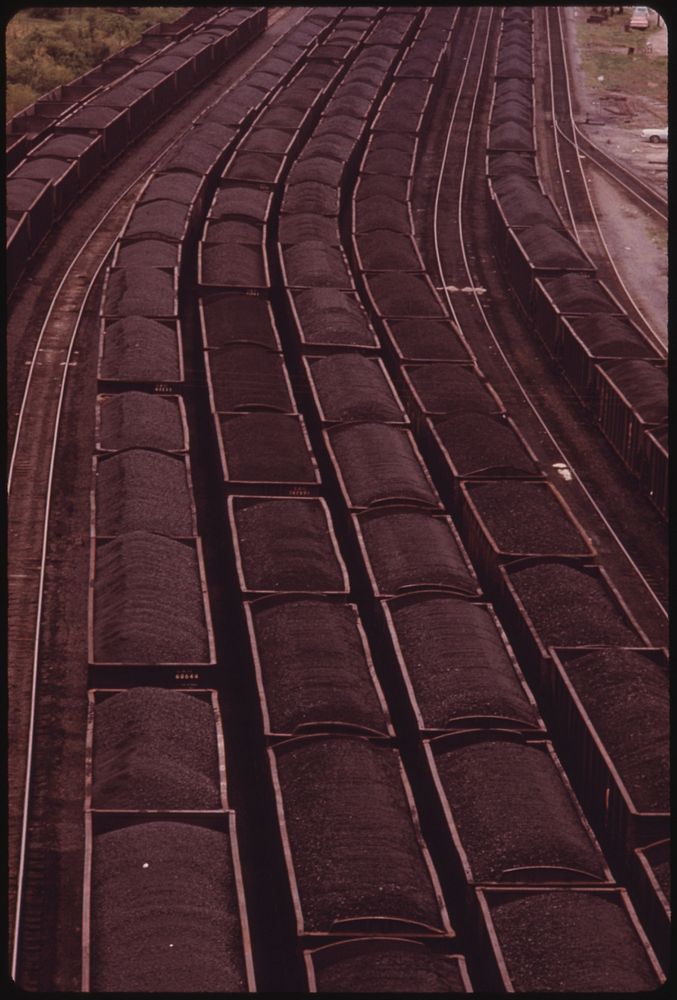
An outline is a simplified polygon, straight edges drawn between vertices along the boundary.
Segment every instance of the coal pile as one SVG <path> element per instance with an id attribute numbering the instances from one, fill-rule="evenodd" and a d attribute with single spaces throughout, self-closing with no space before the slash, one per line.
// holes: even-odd
<path id="1" fill-rule="evenodd" d="M 398 499 L 409 500 L 433 507 L 439 505 L 439 499 L 412 447 L 413 440 L 408 432 L 396 426 L 376 423 L 351 423 L 329 429 L 326 433 L 345 487 L 351 507 L 367 507 L 383 499 Z"/>
<path id="2" fill-rule="evenodd" d="M 240 181 L 252 181 L 271 185 L 276 183 L 285 160 L 283 156 L 276 155 L 259 152 L 238 152 L 231 164 L 228 173 L 229 179 Z"/>
<path id="3" fill-rule="evenodd" d="M 526 125 L 513 121 L 508 121 L 502 124 L 496 125 L 490 129 L 489 148 L 519 151 L 534 151 L 534 137 L 532 129 Z"/>
<path id="4" fill-rule="evenodd" d="M 100 415 L 100 446 L 102 450 L 119 451 L 129 448 L 152 448 L 164 451 L 181 451 L 188 446 L 177 400 L 140 392 L 125 392 L 107 397 L 99 397 Z"/>
<path id="5" fill-rule="evenodd" d="M 567 663 L 566 670 L 582 704 L 637 808 L 642 812 L 669 811 L 670 795 L 669 683 L 666 668 L 637 652 L 615 648 L 595 651 Z"/>
<path id="6" fill-rule="evenodd" d="M 140 315 L 132 315 L 106 325 L 103 341 L 103 354 L 100 360 L 100 378 L 127 381 L 157 381 L 161 380 L 176 381 L 182 379 L 181 358 L 176 329 Z"/>
<path id="7" fill-rule="evenodd" d="M 164 200 L 136 205 L 128 223 L 124 234 L 128 237 L 149 235 L 158 236 L 173 241 L 179 242 L 183 239 L 188 219 L 187 207 L 174 201 Z"/>
<path id="8" fill-rule="evenodd" d="M 281 214 L 279 218 L 279 241 L 282 246 L 318 240 L 330 246 L 339 246 L 341 242 L 337 219 L 309 212 L 302 212 L 291 214 Z"/>
<path id="9" fill-rule="evenodd" d="M 614 313 L 618 312 L 618 308 L 605 292 L 601 284 L 594 278 L 582 275 L 570 274 L 557 278 L 542 281 L 549 296 L 560 311 L 564 314 L 579 314 Z"/>
<path id="10" fill-rule="evenodd" d="M 142 267 L 151 267 L 170 268 L 179 266 L 180 252 L 180 246 L 176 243 L 158 239 L 141 239 L 120 242 L 117 259 L 117 265 L 127 268 Z"/>
<path id="11" fill-rule="evenodd" d="M 426 728 L 446 729 L 452 721 L 469 717 L 502 717 L 520 720 L 529 725 L 537 724 L 537 715 L 516 675 L 509 655 L 494 622 L 486 608 L 439 594 L 433 597 L 420 597 L 413 604 L 389 605 L 403 656 Z"/>
<path id="12" fill-rule="evenodd" d="M 374 129 L 379 132 L 388 131 L 418 133 L 421 128 L 421 113 L 405 111 L 393 104 L 387 97 L 374 125 Z"/>
<path id="13" fill-rule="evenodd" d="M 232 216 L 240 216 L 258 220 L 262 222 L 267 220 L 272 196 L 272 192 L 242 185 L 229 184 L 219 189 L 214 198 L 210 211 L 210 218 L 215 219 L 220 219 Z"/>
<path id="14" fill-rule="evenodd" d="M 355 232 L 360 233 L 367 233 L 371 231 L 380 229 L 408 234 L 412 231 L 411 218 L 407 204 L 387 195 L 366 196 L 355 202 Z"/>
<path id="15" fill-rule="evenodd" d="M 436 363 L 407 368 L 406 372 L 420 400 L 423 411 L 428 414 L 478 413 L 493 414 L 499 409 L 495 398 L 487 391 L 476 371 L 460 365 Z"/>
<path id="16" fill-rule="evenodd" d="M 125 532 L 143 530 L 173 537 L 188 537 L 195 534 L 189 474 L 183 459 L 148 450 L 130 449 L 99 461 L 96 479 L 96 529 L 98 537 L 115 536 Z"/>
<path id="17" fill-rule="evenodd" d="M 610 896 L 578 891 L 553 891 L 533 893 L 492 906 L 491 911 L 510 978 L 516 992 L 636 993 L 656 990 L 657 978 L 624 908 Z"/>
<path id="18" fill-rule="evenodd" d="M 602 579 L 574 567 L 545 561 L 510 573 L 510 580 L 522 601 L 538 635 L 545 646 L 636 645 L 638 637 Z"/>
<path id="19" fill-rule="evenodd" d="M 298 317 L 299 330 L 304 344 L 333 346 L 342 345 L 360 347 L 378 347 L 377 339 L 357 296 L 354 292 L 337 289 L 307 289 L 291 295 Z"/>
<path id="20" fill-rule="evenodd" d="M 288 247 L 282 252 L 286 282 L 289 287 L 328 287 L 346 289 L 351 289 L 353 284 L 344 255 L 339 249 L 326 245 L 320 241 L 308 241 L 297 245 Z"/>
<path id="21" fill-rule="evenodd" d="M 577 268 L 592 270 L 593 266 L 580 249 L 567 235 L 547 225 L 540 224 L 521 231 L 519 235 L 519 240 L 529 259 L 535 267 L 548 268 Z"/>
<path id="22" fill-rule="evenodd" d="M 571 317 L 568 321 L 574 331 L 594 356 L 637 357 L 645 357 L 647 353 L 647 346 L 634 325 L 627 317 L 599 314 L 594 316 Z"/>
<path id="23" fill-rule="evenodd" d="M 228 287 L 264 288 L 270 284 L 266 271 L 263 246 L 256 247 L 242 243 L 228 243 L 222 244 L 209 242 L 201 245 L 201 260 L 202 264 L 201 277 L 203 283 Z"/>
<path id="24" fill-rule="evenodd" d="M 406 273 L 391 274 L 387 273 L 376 273 L 365 277 L 369 292 L 380 314 L 386 317 L 442 317 L 441 305 L 427 277 Z"/>
<path id="25" fill-rule="evenodd" d="M 266 299 L 244 294 L 232 294 L 231 295 L 203 296 L 201 301 L 207 345 L 211 348 L 220 348 L 225 347 L 237 341 L 260 345 L 274 351 L 279 351 L 280 346 L 274 326 L 273 318 L 269 303 Z"/>
<path id="26" fill-rule="evenodd" d="M 362 270 L 423 271 L 422 262 L 417 250 L 415 242 L 410 236 L 385 230 L 377 230 L 373 232 L 358 235 L 355 240 Z"/>
<path id="27" fill-rule="evenodd" d="M 50 137 L 48 141 L 42 146 L 42 152 L 46 155 L 53 157 L 61 157 L 65 159 L 77 159 L 97 140 L 91 136 L 85 135 L 74 134 L 57 135 Z"/>
<path id="28" fill-rule="evenodd" d="M 310 599 L 292 599 L 265 607 L 253 607 L 255 633 L 272 733 L 293 733 L 299 726 L 313 724 L 325 727 L 328 721 L 366 727 L 383 733 L 386 729 L 386 720 L 370 675 L 358 629 L 356 611 L 349 605 Z"/>
<path id="29" fill-rule="evenodd" d="M 257 152 L 283 154 L 287 152 L 294 138 L 295 133 L 289 130 L 266 127 L 257 127 L 252 129 L 240 145 L 240 149 L 249 152 Z"/>
<path id="30" fill-rule="evenodd" d="M 384 196 L 392 201 L 401 203 L 403 207 L 408 200 L 409 182 L 407 178 L 390 176 L 384 177 L 362 174 L 355 189 L 354 198 L 356 203 L 371 198 Z M 405 227 L 404 231 L 408 233 L 409 229 Z M 368 227 L 361 231 L 368 232 Z"/>
<path id="31" fill-rule="evenodd" d="M 328 421 L 344 421 L 365 420 L 403 422 L 404 414 L 388 383 L 383 369 L 376 361 L 354 353 L 332 355 L 312 363 L 310 370 L 324 419 Z"/>
<path id="32" fill-rule="evenodd" d="M 14 178 L 44 180 L 57 180 L 65 174 L 70 168 L 71 164 L 60 159 L 45 157 L 36 157 L 26 161 L 19 166 L 17 173 Z"/>
<path id="33" fill-rule="evenodd" d="M 92 990 L 106 992 L 246 992 L 247 987 L 235 880 L 227 836 L 221 832 L 181 822 L 148 822 L 100 834 L 94 840 L 92 887 Z"/>
<path id="34" fill-rule="evenodd" d="M 131 317 L 136 316 L 149 318 L 156 317 L 174 317 L 176 313 L 176 292 L 173 272 L 151 267 L 141 268 L 117 268 L 109 271 L 103 307 L 105 316 Z M 128 227 L 127 233 L 131 233 L 132 229 Z"/>
<path id="35" fill-rule="evenodd" d="M 657 424 L 668 419 L 668 383 L 666 370 L 643 360 L 632 360 L 613 365 L 608 371 L 609 377 L 628 401 L 640 418 L 648 424 Z"/>
<path id="36" fill-rule="evenodd" d="M 469 357 L 458 336 L 454 325 L 449 321 L 425 319 L 397 320 L 388 323 L 388 329 L 403 359 L 413 361 L 422 360 L 467 361 Z"/>
<path id="37" fill-rule="evenodd" d="M 234 343 L 221 349 L 209 352 L 207 356 L 207 366 L 213 389 L 216 412 L 231 412 L 241 409 L 251 409 L 257 407 L 265 407 L 285 412 L 294 411 L 294 405 L 290 396 L 283 363 L 280 355 L 258 345 Z"/>
<path id="38" fill-rule="evenodd" d="M 94 634 L 94 658 L 96 663 L 115 662 L 134 664 L 185 663 L 208 662 L 209 648 L 198 560 L 195 548 L 169 538 L 143 531 L 136 531 L 120 536 L 97 548 L 93 622 Z"/>
<path id="39" fill-rule="evenodd" d="M 475 412 L 458 414 L 434 421 L 435 429 L 448 452 L 459 477 L 491 469 L 502 470 L 528 475 L 537 475 L 539 471 L 512 428 L 499 418 Z"/>
<path id="40" fill-rule="evenodd" d="M 469 596 L 477 595 L 478 588 L 477 581 L 471 576 L 458 545 L 446 522 L 426 512 L 414 511 L 403 512 L 385 509 L 379 513 L 359 518 L 359 524 L 380 595 L 395 595 L 405 588 L 420 587 L 450 587 Z"/>
<path id="41" fill-rule="evenodd" d="M 555 227 L 561 226 L 561 222 L 550 200 L 541 191 L 536 180 L 519 176 L 514 178 L 508 177 L 495 180 L 493 185 L 502 210 L 509 225 L 519 227 L 531 226 L 545 224 Z"/>
<path id="42" fill-rule="evenodd" d="M 97 703 L 95 709 L 92 784 L 92 806 L 96 809 L 161 809 L 167 810 L 186 809 L 205 810 L 222 809 L 215 715 L 210 703 L 187 693 L 160 688 L 140 687 L 124 691 Z"/>
<path id="43" fill-rule="evenodd" d="M 537 553 L 586 555 L 590 551 L 585 539 L 559 502 L 554 492 L 543 484 L 506 481 L 499 483 L 480 483 L 469 487 L 469 495 L 483 522 L 500 551 L 518 554 Z"/>
<path id="44" fill-rule="evenodd" d="M 531 178 L 536 178 L 533 158 L 516 152 L 508 151 L 491 157 L 489 163 L 489 175 L 492 179 L 498 179 L 505 176 L 518 175 Z"/>
<path id="45" fill-rule="evenodd" d="M 390 175 L 410 178 L 413 174 L 414 162 L 413 151 L 405 151 L 392 149 L 371 149 L 363 161 L 361 168 L 362 172 L 368 174 Z"/>
<path id="46" fill-rule="evenodd" d="M 323 184 L 318 181 L 304 181 L 287 185 L 282 206 L 282 210 L 289 213 L 307 211 L 329 216 L 339 216 L 339 191 L 332 185 Z"/>
<path id="47" fill-rule="evenodd" d="M 15 178 L 9 178 L 6 183 L 6 201 L 8 211 L 15 212 L 21 212 L 28 211 L 39 196 L 47 186 L 44 182 Z"/>
<path id="48" fill-rule="evenodd" d="M 407 993 L 415 995 L 430 993 L 467 993 L 458 965 L 453 959 L 437 953 L 419 944 L 401 940 L 386 943 L 377 940 L 370 942 L 364 954 L 344 955 L 339 946 L 331 956 L 325 951 L 315 963 L 317 987 L 319 993 Z"/>
<path id="49" fill-rule="evenodd" d="M 330 931 L 336 920 L 373 916 L 408 919 L 440 927 L 441 915 L 416 837 L 409 806 L 401 783 L 399 755 L 358 738 L 324 737 L 284 749 L 276 755 L 287 827 L 306 930 Z"/>
<path id="50" fill-rule="evenodd" d="M 184 205 L 191 205 L 203 185 L 203 178 L 195 173 L 186 171 L 172 171 L 156 174 L 151 180 L 141 198 L 143 203 L 155 200 L 172 200 Z"/>
<path id="51" fill-rule="evenodd" d="M 344 591 L 345 587 L 342 568 L 336 557 L 325 509 L 319 501 L 278 498 L 239 504 L 235 514 L 236 528 L 246 587 L 251 591 L 322 592 Z"/>
<path id="52" fill-rule="evenodd" d="M 541 748 L 499 739 L 490 739 L 445 749 L 434 755 L 437 769 L 476 883 L 485 883 L 524 880 L 523 873 L 504 874 L 511 868 L 550 866 L 575 869 L 603 879 L 604 873 L 601 854 L 584 830 L 571 798 L 550 756 Z M 552 872 L 551 878 L 557 881 L 557 874 Z"/>
<path id="53" fill-rule="evenodd" d="M 234 219 L 230 218 L 225 221 L 210 221 L 202 244 L 226 244 L 230 243 L 247 244 L 253 247 L 262 247 L 265 232 L 262 224 L 246 219 Z"/>
<path id="54" fill-rule="evenodd" d="M 303 433 L 303 426 L 298 417 L 291 415 L 260 412 L 219 418 L 228 479 L 234 482 L 257 482 L 311 484 L 316 483 L 316 471 L 308 445 Z"/>

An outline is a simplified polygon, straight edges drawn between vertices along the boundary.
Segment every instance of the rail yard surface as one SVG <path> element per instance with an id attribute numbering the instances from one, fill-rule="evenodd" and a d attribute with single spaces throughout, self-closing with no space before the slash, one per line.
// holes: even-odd
<path id="1" fill-rule="evenodd" d="M 322 7 L 194 7 L 9 120 L 7 132 L 9 721 L 9 963 L 20 988 L 40 992 L 630 992 L 655 990 L 666 978 L 670 940 L 667 339 L 665 302 L 668 192 L 590 128 L 595 103 L 582 77 L 575 22 L 588 7 Z M 634 219 L 636 244 L 652 255 L 625 251 Z"/>

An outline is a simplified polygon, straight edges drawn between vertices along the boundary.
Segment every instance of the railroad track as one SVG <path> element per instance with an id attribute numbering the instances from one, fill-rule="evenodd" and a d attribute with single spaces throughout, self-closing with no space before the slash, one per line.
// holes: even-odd
<path id="1" fill-rule="evenodd" d="M 551 108 L 557 159 L 560 175 L 572 228 L 575 238 L 597 266 L 599 277 L 618 292 L 619 298 L 629 314 L 636 322 L 651 346 L 663 357 L 667 357 L 667 331 L 656 330 L 636 301 L 616 266 L 604 236 L 590 193 L 583 166 L 580 134 L 574 123 L 570 77 L 567 62 L 561 8 L 549 6 L 544 12 L 547 34 L 550 77 Z M 604 169 L 615 180 L 622 179 L 622 169 L 604 164 Z"/>

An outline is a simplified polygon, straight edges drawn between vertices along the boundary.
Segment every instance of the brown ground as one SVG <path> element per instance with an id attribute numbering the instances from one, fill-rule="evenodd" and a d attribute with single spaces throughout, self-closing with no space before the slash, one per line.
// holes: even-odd
<path id="1" fill-rule="evenodd" d="M 655 331 L 667 342 L 667 287 L 668 283 L 667 226 L 659 222 L 649 210 L 644 211 L 612 181 L 592 167 L 586 173 L 604 237 L 621 275 L 631 294 Z M 573 81 L 577 104 L 576 119 L 590 139 L 662 193 L 667 193 L 667 144 L 651 144 L 641 137 L 641 128 L 668 123 L 666 100 L 614 93 L 605 98 L 593 95 L 586 87 L 583 74 L 578 72 Z M 569 26 L 569 41 L 572 66 L 580 66 L 575 37 L 575 8 L 565 8 Z M 662 31 L 656 32 L 652 40 L 654 55 L 667 53 L 667 30 L 664 25 Z"/>

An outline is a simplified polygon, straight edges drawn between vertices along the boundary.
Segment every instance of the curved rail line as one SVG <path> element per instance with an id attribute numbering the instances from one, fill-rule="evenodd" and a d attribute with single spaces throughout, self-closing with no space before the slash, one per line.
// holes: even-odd
<path id="1" fill-rule="evenodd" d="M 572 180 L 571 174 L 564 170 L 560 148 L 560 136 L 569 143 L 572 148 L 577 166 L 577 174 L 584 188 L 586 200 L 585 211 L 590 213 L 605 256 L 605 260 L 611 266 L 616 279 L 626 298 L 643 324 L 645 333 L 650 341 L 653 348 L 658 350 L 662 357 L 667 357 L 666 340 L 656 331 L 637 303 L 617 267 L 604 235 L 593 201 L 581 159 L 582 154 L 577 141 L 572 105 L 571 86 L 560 8 L 553 8 L 545 10 L 545 18 L 548 43 L 552 109 L 555 142 L 562 185 L 565 195 L 574 233 L 579 244 L 583 245 L 574 216 L 574 211 L 569 191 Z M 555 95 L 555 55 L 554 46 L 559 39 L 560 52 L 557 57 L 561 60 L 562 69 L 561 82 L 564 87 L 564 97 L 566 104 L 566 119 L 562 120 L 556 106 Z M 558 31 L 556 40 L 555 32 L 551 30 L 551 21 L 555 17 Z"/>
<path id="2" fill-rule="evenodd" d="M 484 325 L 517 387 L 555 449 L 571 472 L 572 476 L 603 522 L 635 573 L 666 620 L 668 616 L 667 609 L 658 596 L 587 488 L 570 459 L 562 450 L 560 445 L 534 404 L 504 350 L 485 311 L 471 274 L 463 228 L 463 200 L 469 156 L 469 148 L 478 97 L 486 60 L 489 35 L 487 30 L 482 55 L 482 62 L 473 98 L 470 121 L 466 136 L 459 189 L 458 212 L 459 241 L 469 285 Z M 438 180 L 433 213 L 433 235 L 437 264 L 441 279 L 441 284 L 451 314 L 458 326 L 458 318 L 449 293 L 441 254 L 439 234 L 441 222 L 439 210 L 439 203 L 451 139 L 456 121 L 456 114 L 470 59 L 468 58 L 456 101 L 449 122 Z"/>
<path id="3" fill-rule="evenodd" d="M 74 348 L 88 299 L 124 227 L 129 207 L 145 182 L 165 155 L 192 128 L 192 119 L 189 125 L 173 137 L 116 200 L 78 250 L 62 279 L 44 321 L 34 349 L 17 424 L 8 474 L 8 510 L 12 487 L 22 472 L 31 480 L 28 494 L 37 516 L 42 518 L 37 589 L 29 596 L 31 606 L 37 601 L 33 628 L 30 637 L 15 636 L 18 643 L 30 643 L 32 650 L 31 686 L 23 800 L 12 946 L 11 975 L 16 982 L 19 957 L 33 757 L 34 752 L 41 626 L 55 461 L 65 394 Z M 41 399 L 51 399 L 55 408 L 48 421 L 42 406 L 36 415 L 49 455 L 49 464 L 43 470 L 43 484 L 39 493 L 35 488 L 36 460 L 21 461 L 20 446 L 29 429 L 29 397 L 33 385 L 37 383 L 40 353 L 61 354 L 62 359 L 58 364 L 62 368 L 57 395 L 53 384 L 45 386 Z M 10 588 L 10 607 L 23 604 L 27 587 L 18 588 L 14 582 Z M 22 504 L 21 517 L 24 522 L 30 521 L 28 532 L 32 537 L 41 520 L 28 517 Z M 268 27 L 286 14 L 285 8 L 271 8 Z M 44 379 L 53 383 L 56 361 L 45 367 Z M 76 273 L 76 266 L 86 261 L 95 268 L 84 274 Z M 35 572 L 10 574 L 11 579 L 28 578 L 35 583 Z M 221 93 L 199 113 L 204 114 L 224 97 Z M 27 435 L 34 441 L 33 452 L 44 453 L 37 443 L 38 435 Z M 263 58 L 263 54 L 242 72 L 248 73 Z M 10 543 L 12 532 L 11 510 L 8 519 Z M 54 338 L 54 344 L 49 343 L 50 333 Z"/>

